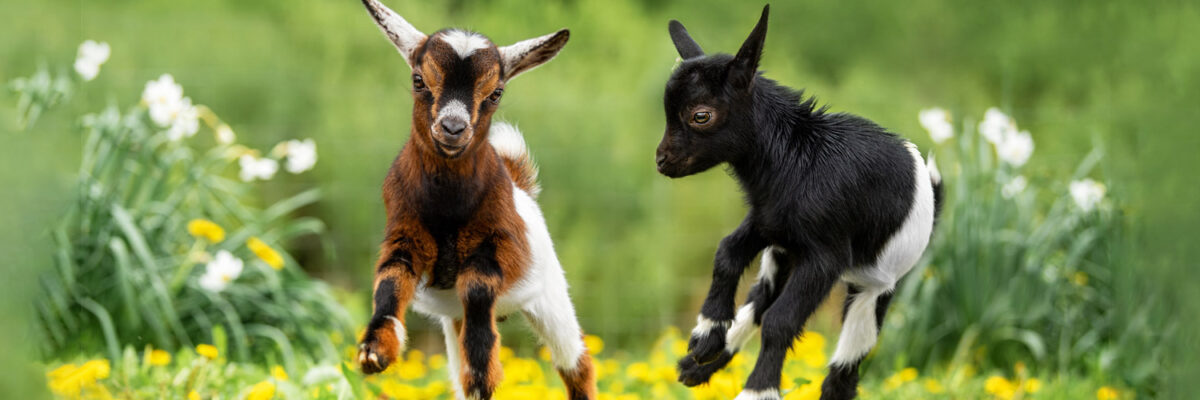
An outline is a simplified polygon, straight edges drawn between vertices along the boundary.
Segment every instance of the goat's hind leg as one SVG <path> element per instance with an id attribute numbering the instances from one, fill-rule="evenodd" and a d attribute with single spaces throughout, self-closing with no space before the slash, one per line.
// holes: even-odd
<path id="1" fill-rule="evenodd" d="M 859 378 L 859 366 L 876 342 L 877 336 L 893 294 L 890 290 L 864 289 L 850 283 L 844 309 L 842 330 L 838 340 L 837 348 L 829 366 L 830 370 L 822 385 L 822 400 L 847 400 L 856 397 Z"/>
<path id="2" fill-rule="evenodd" d="M 570 400 L 590 400 L 598 398 L 592 360 L 583 341 L 581 330 L 568 294 L 565 280 L 560 276 L 551 278 L 555 283 L 548 286 L 546 292 L 523 307 L 523 314 L 534 331 L 551 352 L 552 361 L 563 382 Z"/>
<path id="3" fill-rule="evenodd" d="M 757 282 L 748 293 L 745 304 L 739 309 L 726 337 L 725 350 L 713 361 L 702 364 L 690 356 L 682 358 L 678 363 L 679 381 L 687 386 L 693 386 L 708 382 L 713 374 L 726 366 L 738 352 L 758 330 L 764 313 L 774 302 L 780 292 L 779 287 L 784 283 L 791 270 L 792 263 L 782 249 L 772 245 L 763 254 Z"/>

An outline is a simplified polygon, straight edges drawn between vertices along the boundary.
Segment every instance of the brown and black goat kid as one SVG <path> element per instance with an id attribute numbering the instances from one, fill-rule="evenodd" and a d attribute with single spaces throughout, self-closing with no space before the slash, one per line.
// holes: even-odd
<path id="1" fill-rule="evenodd" d="M 929 242 L 940 201 L 941 183 L 935 166 L 926 164 L 914 145 L 861 117 L 815 109 L 814 100 L 764 77 L 757 71 L 766 33 L 768 8 L 764 8 L 759 22 L 735 56 L 723 54 L 706 55 L 678 21 L 670 21 L 669 32 L 683 61 L 668 80 L 665 91 L 666 131 L 657 152 L 658 172 L 673 178 L 691 175 L 726 162 L 744 192 L 750 210 L 738 229 L 721 241 L 715 257 L 713 279 L 689 343 L 689 353 L 679 363 L 680 381 L 691 387 L 708 381 L 713 373 L 725 366 L 761 326 L 761 352 L 738 400 L 780 399 L 781 368 L 789 348 L 809 318 L 839 280 L 848 284 L 842 330 L 822 390 L 822 399 L 850 399 L 856 395 L 859 364 L 874 345 L 895 285 L 918 261 Z M 763 255 L 756 285 L 751 288 L 744 306 L 735 311 L 735 298 L 739 280 L 747 266 L 761 251 Z"/>
<path id="2" fill-rule="evenodd" d="M 374 282 L 374 312 L 361 342 L 357 361 L 366 374 L 381 372 L 398 359 L 407 339 L 403 316 L 411 303 L 415 310 L 442 322 L 451 381 L 458 399 L 490 399 L 502 375 L 496 318 L 520 311 L 549 350 L 571 399 L 595 399 L 596 393 L 592 365 L 569 297 L 566 280 L 535 197 L 537 193 L 536 173 L 521 135 L 512 125 L 491 122 L 507 81 L 553 58 L 566 44 L 569 34 L 567 29 L 500 48 L 478 33 L 447 29 L 426 36 L 393 11 L 374 0 L 362 0 L 368 11 L 411 68 L 413 105 L 411 135 L 391 167 L 382 190 L 388 220 Z"/>

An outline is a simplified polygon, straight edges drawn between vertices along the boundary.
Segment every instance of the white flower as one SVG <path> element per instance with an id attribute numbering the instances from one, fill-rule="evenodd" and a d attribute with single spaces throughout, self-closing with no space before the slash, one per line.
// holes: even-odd
<path id="1" fill-rule="evenodd" d="M 1002 197 L 1011 199 L 1015 197 L 1025 190 L 1027 186 L 1027 179 L 1023 176 L 1017 176 L 1002 186 L 1001 191 Z"/>
<path id="2" fill-rule="evenodd" d="M 244 265 L 243 261 L 225 250 L 221 250 L 216 255 L 212 261 L 207 264 L 204 274 L 199 279 L 199 283 L 202 288 L 214 292 L 219 292 L 225 289 L 229 283 L 238 277 L 242 272 Z"/>
<path id="3" fill-rule="evenodd" d="M 86 81 L 91 81 L 97 76 L 101 65 L 107 61 L 111 53 L 109 45 L 105 42 L 98 43 L 92 40 L 87 40 L 80 45 L 74 67 L 77 73 Z"/>
<path id="4" fill-rule="evenodd" d="M 257 158 L 251 155 L 243 155 L 239 158 L 240 172 L 239 176 L 243 181 L 248 182 L 256 179 L 265 180 L 271 179 L 278 169 L 278 163 L 276 160 L 267 158 Z"/>
<path id="5" fill-rule="evenodd" d="M 984 118 L 980 123 L 978 129 L 980 134 L 993 144 L 999 144 L 1008 134 L 1016 132 L 1017 128 L 1015 122 L 1008 116 L 998 109 L 993 107 L 986 110 Z"/>
<path id="6" fill-rule="evenodd" d="M 159 79 L 148 82 L 145 86 L 142 96 L 142 101 L 148 106 L 151 119 L 161 127 L 169 126 L 183 105 L 183 88 L 176 83 L 170 74 L 163 74 Z M 190 106 L 190 99 L 187 104 Z"/>
<path id="7" fill-rule="evenodd" d="M 943 109 L 939 108 L 930 108 L 919 112 L 919 119 L 921 124 L 929 133 L 932 139 L 935 143 L 939 144 L 954 136 L 949 114 Z"/>
<path id="8" fill-rule="evenodd" d="M 216 129 L 215 134 L 217 142 L 224 145 L 232 144 L 236 138 L 235 134 L 231 128 L 231 127 L 225 124 L 222 124 Z"/>
<path id="9" fill-rule="evenodd" d="M 1015 167 L 1019 167 L 1025 164 L 1031 156 L 1034 149 L 1034 143 L 1030 134 L 1028 131 L 1014 132 L 1016 131 L 1005 134 L 1001 141 L 995 145 L 998 157 L 1003 161 Z"/>
<path id="10" fill-rule="evenodd" d="M 317 156 L 315 142 L 311 139 L 306 139 L 302 141 L 296 140 L 290 140 L 285 143 L 287 158 L 285 168 L 291 173 L 296 174 L 312 169 L 317 160 Z"/>
<path id="11" fill-rule="evenodd" d="M 1100 201 L 1104 198 L 1106 191 L 1106 186 L 1091 179 L 1085 179 L 1083 180 L 1070 182 L 1069 191 L 1073 199 L 1080 209 L 1086 212 L 1093 210 Z"/>
<path id="12" fill-rule="evenodd" d="M 185 97 L 177 103 L 172 115 L 170 125 L 166 132 L 167 138 L 173 141 L 177 141 L 185 137 L 190 137 L 195 135 L 199 129 L 199 112 L 197 107 L 193 106 L 190 98 Z"/>

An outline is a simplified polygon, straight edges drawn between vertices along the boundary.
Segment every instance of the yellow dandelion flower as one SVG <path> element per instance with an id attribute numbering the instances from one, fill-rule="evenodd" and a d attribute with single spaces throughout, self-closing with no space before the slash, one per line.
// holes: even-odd
<path id="1" fill-rule="evenodd" d="M 1030 378 L 1024 382 L 1024 388 L 1026 393 L 1033 394 L 1037 393 L 1043 385 L 1039 378 Z"/>
<path id="2" fill-rule="evenodd" d="M 279 381 L 287 381 L 289 377 L 285 369 L 278 365 L 274 365 L 271 370 L 271 376 Z"/>
<path id="3" fill-rule="evenodd" d="M 155 349 L 148 354 L 147 359 L 149 364 L 155 366 L 164 366 L 170 363 L 171 359 L 171 355 L 167 352 L 159 349 Z"/>
<path id="4" fill-rule="evenodd" d="M 1075 285 L 1080 286 L 1086 286 L 1089 280 L 1089 276 L 1085 272 L 1077 271 L 1072 276 L 1071 280 Z"/>
<path id="5" fill-rule="evenodd" d="M 651 369 L 648 363 L 644 362 L 636 362 L 629 365 L 626 369 L 626 375 L 632 378 L 647 382 L 651 382 Z"/>
<path id="6" fill-rule="evenodd" d="M 945 392 L 944 386 L 938 381 L 934 379 L 925 379 L 923 382 L 923 386 L 928 393 L 935 394 L 940 394 Z"/>
<path id="7" fill-rule="evenodd" d="M 678 339 L 672 341 L 671 346 L 671 351 L 672 355 L 678 358 L 683 356 L 687 354 L 687 341 Z"/>
<path id="8" fill-rule="evenodd" d="M 246 243 L 247 247 L 263 261 L 274 269 L 279 270 L 283 268 L 284 264 L 284 260 L 280 254 L 260 239 L 256 237 L 250 237 Z"/>
<path id="9" fill-rule="evenodd" d="M 445 356 L 441 354 L 433 354 L 428 359 L 428 364 L 431 369 L 435 370 L 439 370 L 445 367 L 447 360 Z"/>
<path id="10" fill-rule="evenodd" d="M 187 231 L 193 236 L 197 238 L 202 238 L 212 243 L 218 243 L 224 240 L 226 231 L 214 222 L 206 219 L 193 219 L 187 223 Z"/>
<path id="11" fill-rule="evenodd" d="M 505 346 L 501 346 L 498 353 L 498 357 L 501 362 L 505 362 L 514 357 L 515 352 L 510 348 Z"/>
<path id="12" fill-rule="evenodd" d="M 427 375 L 427 369 L 424 363 L 412 360 L 408 360 L 401 363 L 398 368 L 393 368 L 396 370 L 396 374 L 401 378 L 407 380 L 413 380 L 422 378 Z"/>
<path id="13" fill-rule="evenodd" d="M 218 350 L 215 346 L 208 344 L 201 344 L 196 346 L 195 351 L 200 355 L 211 360 L 212 359 L 216 359 L 218 356 Z"/>
<path id="14" fill-rule="evenodd" d="M 915 380 L 919 375 L 918 371 L 914 368 L 909 367 L 904 369 L 899 372 L 900 379 L 904 382 L 909 382 Z"/>
<path id="15" fill-rule="evenodd" d="M 591 355 L 595 355 L 603 351 L 605 345 L 603 340 L 599 337 L 594 335 L 584 335 L 584 341 L 585 345 Z"/>
<path id="16" fill-rule="evenodd" d="M 551 361 L 552 356 L 550 351 L 548 347 L 542 346 L 538 352 L 538 357 L 543 361 Z"/>
<path id="17" fill-rule="evenodd" d="M 985 391 L 1000 399 L 1011 399 L 1015 394 L 1019 386 L 1004 378 L 999 376 L 990 376 L 985 382 Z"/>
<path id="18" fill-rule="evenodd" d="M 188 393 L 187 398 L 189 400 L 201 400 L 201 396 L 200 395 L 197 391 L 193 390 Z"/>
<path id="19" fill-rule="evenodd" d="M 1103 386 L 1096 391 L 1096 396 L 1097 400 L 1115 400 L 1119 398 L 1119 392 L 1115 389 L 1111 387 L 1107 386 Z"/>
<path id="20" fill-rule="evenodd" d="M 800 387 L 788 393 L 782 398 L 785 400 L 816 400 L 820 398 L 821 395 L 820 382 L 811 382 L 800 386 Z"/>
<path id="21" fill-rule="evenodd" d="M 275 384 L 268 380 L 265 380 L 252 386 L 245 400 L 269 400 L 273 398 L 275 394 L 276 388 Z"/>

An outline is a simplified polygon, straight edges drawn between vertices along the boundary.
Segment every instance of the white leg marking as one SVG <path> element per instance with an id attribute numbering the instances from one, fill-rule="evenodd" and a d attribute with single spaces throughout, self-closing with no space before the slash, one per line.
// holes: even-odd
<path id="1" fill-rule="evenodd" d="M 488 48 L 492 44 L 484 37 L 475 33 L 459 30 L 451 30 L 438 36 L 442 41 L 450 45 L 461 59 L 465 59 L 472 55 L 476 50 Z"/>
<path id="2" fill-rule="evenodd" d="M 875 311 L 877 299 L 881 293 L 864 291 L 858 294 L 853 298 L 845 316 L 835 352 L 830 361 L 830 366 L 841 366 L 850 365 L 866 355 L 876 343 L 878 331 Z"/>
<path id="3" fill-rule="evenodd" d="M 528 274 L 540 277 L 540 292 L 521 307 L 523 312 L 534 331 L 551 352 L 554 365 L 560 370 L 573 371 L 585 350 L 582 335 L 568 291 L 568 286 L 563 270 L 554 250 L 553 245 L 543 217 L 535 201 L 524 191 L 514 186 L 514 200 L 517 211 L 525 223 L 532 265 Z"/>
<path id="4" fill-rule="evenodd" d="M 773 289 L 775 284 L 774 280 L 779 267 L 773 253 L 778 250 L 781 251 L 782 249 L 776 246 L 768 246 L 761 258 L 761 262 L 758 277 L 758 282 L 765 282 L 768 289 Z"/>
<path id="5" fill-rule="evenodd" d="M 465 400 L 464 389 L 461 385 L 460 378 L 461 356 L 459 350 L 459 342 L 456 330 L 454 326 L 453 319 L 446 317 L 441 318 L 441 319 L 446 348 L 447 370 L 455 398 L 459 400 Z"/>
<path id="6" fill-rule="evenodd" d="M 399 350 L 402 350 L 406 348 L 406 329 L 402 322 L 398 319 L 392 316 L 387 316 L 387 318 L 391 320 L 393 324 L 393 330 L 399 344 Z"/>
<path id="7" fill-rule="evenodd" d="M 697 315 L 697 324 L 691 333 L 692 337 L 698 338 L 702 338 L 708 335 L 711 331 L 719 326 L 727 328 L 731 325 L 732 321 L 714 321 L 702 315 Z"/>
<path id="8" fill-rule="evenodd" d="M 750 302 L 742 306 L 738 311 L 735 319 L 726 337 L 726 351 L 732 353 L 736 352 L 746 344 L 758 329 L 758 325 L 755 324 L 753 320 L 755 310 L 754 303 Z"/>
<path id="9" fill-rule="evenodd" d="M 744 390 L 735 397 L 735 400 L 781 400 L 780 392 L 776 389 L 766 389 L 764 390 Z"/>

